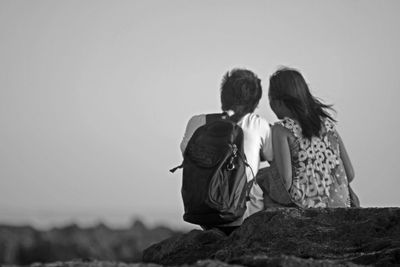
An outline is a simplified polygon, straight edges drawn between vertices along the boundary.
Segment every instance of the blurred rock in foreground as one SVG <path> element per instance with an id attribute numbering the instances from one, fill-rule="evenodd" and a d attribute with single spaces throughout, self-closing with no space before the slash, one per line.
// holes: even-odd
<path id="1" fill-rule="evenodd" d="M 38 231 L 31 227 L 0 226 L 0 264 L 15 264 L 24 265 L 39 262 L 69 261 L 73 259 L 92 259 L 108 261 L 113 261 L 136 262 L 141 261 L 143 250 L 150 245 L 182 232 L 177 232 L 165 227 L 147 228 L 142 222 L 137 220 L 127 229 L 111 229 L 102 224 L 94 227 L 86 228 L 81 228 L 75 225 L 52 229 L 47 231 Z"/>
<path id="2" fill-rule="evenodd" d="M 39 263 L 31 264 L 30 267 L 162 267 L 162 265 L 155 264 L 151 263 L 125 263 L 119 262 L 99 261 L 93 260 L 95 261 L 89 261 L 76 260 L 72 261 L 63 262 L 43 263 Z M 235 265 L 227 264 L 223 262 L 215 260 L 201 260 L 189 265 L 183 265 L 186 267 L 241 267 L 241 265 Z M 17 267 L 15 266 L 7 266 L 7 265 L 3 267 Z"/>
<path id="3" fill-rule="evenodd" d="M 312 209 L 304 210 L 292 208 L 284 209 L 277 208 L 255 214 L 246 220 L 242 226 L 228 237 L 214 230 L 205 231 L 195 230 L 188 233 L 172 237 L 150 247 L 144 251 L 143 261 L 164 265 L 175 265 L 192 264 L 199 260 L 210 259 L 208 263 L 216 261 L 247 266 L 346 266 L 371 265 L 379 266 L 400 265 L 400 208 L 368 208 Z"/>

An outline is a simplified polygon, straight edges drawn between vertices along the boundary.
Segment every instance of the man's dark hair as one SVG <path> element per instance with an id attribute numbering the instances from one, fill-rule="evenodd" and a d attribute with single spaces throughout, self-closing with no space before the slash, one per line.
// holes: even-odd
<path id="1" fill-rule="evenodd" d="M 229 71 L 224 75 L 221 86 L 221 102 L 223 111 L 232 110 L 235 112 L 235 117 L 239 118 L 249 113 L 254 112 L 262 96 L 262 92 L 261 81 L 253 72 L 246 69 L 234 69 Z"/>

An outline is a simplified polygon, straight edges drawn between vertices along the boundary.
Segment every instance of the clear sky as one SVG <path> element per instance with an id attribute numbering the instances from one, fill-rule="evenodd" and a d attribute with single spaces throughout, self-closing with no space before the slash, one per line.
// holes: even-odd
<path id="1" fill-rule="evenodd" d="M 400 59 L 400 0 L 267 1 L 192 1 L 180 0 L 106 1 L 0 0 L 0 220 L 28 221 L 33 216 L 60 213 L 71 214 L 76 219 L 92 214 L 99 217 L 140 215 L 152 221 L 164 221 L 177 225 L 181 222 L 182 206 L 180 195 L 181 172 L 171 174 L 167 171 L 181 162 L 179 146 L 187 120 L 194 114 L 220 111 L 219 86 L 224 72 L 235 67 L 244 67 L 255 71 L 263 81 L 264 96 L 257 112 L 272 122 L 276 119 L 268 106 L 267 93 L 268 77 L 281 65 L 298 68 L 304 75 L 315 95 L 334 105 L 337 111 L 338 127 L 355 167 L 356 177 L 353 186 L 364 206 L 400 206 L 398 164 L 400 149 L 399 135 Z"/>

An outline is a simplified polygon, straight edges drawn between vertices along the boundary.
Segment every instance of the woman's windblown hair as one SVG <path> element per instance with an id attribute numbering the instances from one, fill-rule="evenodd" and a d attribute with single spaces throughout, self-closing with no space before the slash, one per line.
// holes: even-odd
<path id="1" fill-rule="evenodd" d="M 300 72 L 294 69 L 285 67 L 278 70 L 270 77 L 269 92 L 269 96 L 271 100 L 281 100 L 291 112 L 296 120 L 298 120 L 302 129 L 302 133 L 304 137 L 309 138 L 313 136 L 318 136 L 321 130 L 323 119 L 327 118 L 335 122 L 335 121 L 327 110 L 334 110 L 331 105 L 325 104 L 311 94 L 307 84 Z"/>

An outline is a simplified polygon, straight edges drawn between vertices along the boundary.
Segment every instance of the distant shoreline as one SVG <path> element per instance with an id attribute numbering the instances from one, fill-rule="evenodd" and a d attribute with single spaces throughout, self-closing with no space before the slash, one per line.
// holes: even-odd
<path id="1" fill-rule="evenodd" d="M 38 230 L 47 230 L 72 225 L 76 225 L 83 228 L 97 226 L 95 225 L 103 224 L 112 229 L 125 229 L 130 227 L 134 222 L 139 220 L 149 227 L 165 226 L 174 230 L 188 230 L 197 228 L 196 226 L 184 222 L 181 215 L 177 215 L 167 212 L 160 213 L 152 212 L 147 212 L 147 214 L 137 214 L 121 211 L 104 212 L 89 210 L 91 211 L 66 211 L 30 210 L 24 211 L 8 209 L 4 210 L 0 209 L 0 225 L 19 226 L 30 226 Z"/>

